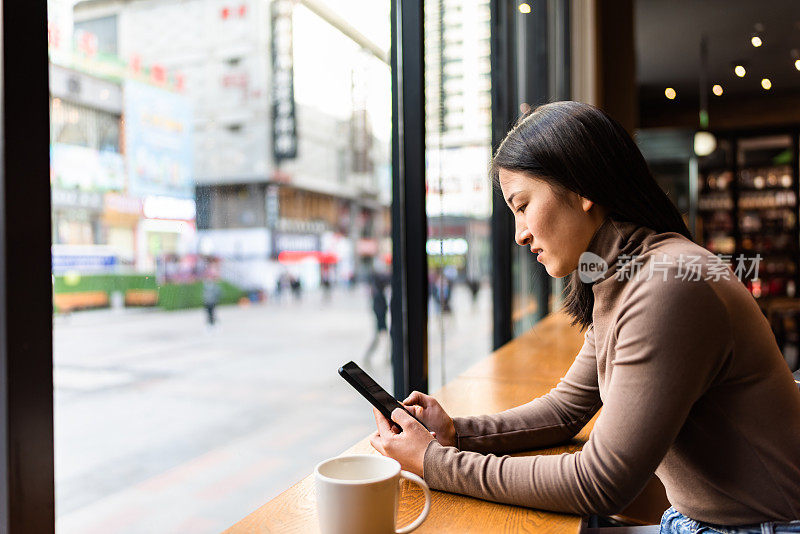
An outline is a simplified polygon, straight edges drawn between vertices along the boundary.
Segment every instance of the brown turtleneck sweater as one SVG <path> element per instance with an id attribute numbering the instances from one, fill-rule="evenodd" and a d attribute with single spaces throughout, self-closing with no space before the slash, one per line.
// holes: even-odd
<path id="1" fill-rule="evenodd" d="M 526 404 L 497 414 L 454 418 L 458 447 L 445 447 L 433 440 L 425 451 L 424 478 L 432 488 L 510 504 L 580 514 L 613 514 L 622 510 L 638 495 L 654 471 L 666 488 L 669 501 L 680 512 L 696 520 L 725 525 L 800 519 L 800 392 L 780 352 L 770 326 L 744 285 L 729 269 L 726 281 L 710 252 L 677 233 L 662 233 L 607 217 L 594 234 L 587 249 L 603 258 L 610 268 L 594 285 L 593 324 L 587 329 L 583 346 L 564 378 L 549 393 Z M 602 410 L 583 449 L 571 454 L 512 457 L 502 454 L 550 446 L 572 438 L 602 406 Z M 618 260 L 627 256 L 636 256 L 640 275 L 620 276 Z M 700 256 L 700 279 L 679 259 Z M 649 277 L 651 263 L 655 274 Z"/>

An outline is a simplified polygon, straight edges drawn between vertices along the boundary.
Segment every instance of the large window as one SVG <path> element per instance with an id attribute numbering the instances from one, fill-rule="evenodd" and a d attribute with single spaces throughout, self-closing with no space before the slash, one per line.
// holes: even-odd
<path id="1" fill-rule="evenodd" d="M 492 340 L 490 219 L 491 215 L 491 184 L 487 172 L 491 154 L 491 120 L 488 111 L 490 92 L 490 74 L 485 68 L 490 52 L 489 42 L 481 37 L 489 31 L 489 1 L 465 2 L 426 0 L 424 4 L 425 13 L 426 173 L 428 228 L 427 252 L 430 296 L 429 317 L 429 390 L 434 392 L 490 352 Z"/>
<path id="2" fill-rule="evenodd" d="M 388 323 L 391 271 L 391 140 L 390 3 L 335 0 L 308 3 L 283 0 L 163 0 L 144 2 L 50 0 L 51 168 L 53 239 L 56 507 L 58 532 L 219 532 L 307 474 L 316 461 L 338 454 L 374 428 L 370 407 L 335 371 L 353 359 L 390 390 L 392 385 Z"/>

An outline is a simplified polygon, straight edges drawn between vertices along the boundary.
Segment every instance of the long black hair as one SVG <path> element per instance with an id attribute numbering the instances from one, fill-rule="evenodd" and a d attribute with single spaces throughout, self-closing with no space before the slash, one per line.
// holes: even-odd
<path id="1" fill-rule="evenodd" d="M 611 217 L 617 220 L 631 222 L 659 232 L 676 232 L 692 240 L 692 236 L 678 210 L 654 179 L 641 153 L 632 138 L 618 122 L 601 110 L 588 104 L 570 101 L 563 101 L 545 104 L 523 114 L 499 146 L 492 160 L 490 173 L 495 185 L 499 185 L 499 169 L 523 172 L 546 182 L 556 191 L 571 191 L 607 209 Z M 572 324 L 586 328 L 591 324 L 594 299 L 591 285 L 580 281 L 577 272 L 572 272 L 566 291 L 564 309 L 573 319 Z"/>

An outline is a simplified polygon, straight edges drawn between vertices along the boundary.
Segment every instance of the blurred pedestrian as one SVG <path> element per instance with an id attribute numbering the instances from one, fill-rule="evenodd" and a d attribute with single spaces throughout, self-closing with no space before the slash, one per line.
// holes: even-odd
<path id="1" fill-rule="evenodd" d="M 370 279 L 370 294 L 373 313 L 375 317 L 375 332 L 372 340 L 364 356 L 364 363 L 368 365 L 371 361 L 373 355 L 382 337 L 388 339 L 387 317 L 388 305 L 385 293 L 385 289 L 388 284 L 385 276 L 378 273 L 373 273 Z"/>
<path id="2" fill-rule="evenodd" d="M 290 285 L 292 293 L 294 297 L 297 301 L 301 300 L 302 294 L 302 284 L 299 278 L 291 275 L 290 281 Z"/>
<path id="3" fill-rule="evenodd" d="M 441 314 L 449 314 L 451 311 L 450 303 L 451 291 L 451 282 L 449 278 L 445 276 L 441 270 L 437 269 L 430 286 L 430 294 L 434 301 L 437 305 Z"/>
<path id="4" fill-rule="evenodd" d="M 207 316 L 207 324 L 209 328 L 213 328 L 216 323 L 216 319 L 215 310 L 220 298 L 221 290 L 216 280 L 212 278 L 206 278 L 203 283 L 203 303 Z"/>
<path id="5" fill-rule="evenodd" d="M 276 282 L 275 287 L 275 298 L 276 302 L 281 303 L 283 300 L 283 296 L 288 294 L 291 288 L 291 278 L 289 274 L 285 269 L 279 275 Z"/>
<path id="6" fill-rule="evenodd" d="M 466 283 L 470 292 L 472 301 L 473 309 L 477 303 L 477 299 L 480 288 L 480 281 L 476 278 L 467 278 Z"/>
<path id="7" fill-rule="evenodd" d="M 320 282 L 322 290 L 323 300 L 329 302 L 331 298 L 331 293 L 332 285 L 329 271 L 326 269 L 321 272 L 321 280 Z"/>

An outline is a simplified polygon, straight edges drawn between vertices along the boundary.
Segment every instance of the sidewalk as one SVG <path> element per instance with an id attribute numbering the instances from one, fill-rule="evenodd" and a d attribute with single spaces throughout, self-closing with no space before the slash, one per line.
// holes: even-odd
<path id="1" fill-rule="evenodd" d="M 340 453 L 375 427 L 369 405 L 338 376 L 335 369 L 351 359 L 359 362 L 372 336 L 374 322 L 365 290 L 336 291 L 329 303 L 319 295 L 307 294 L 304 301 L 219 308 L 219 327 L 208 331 L 202 310 L 171 312 L 152 310 L 97 311 L 58 317 L 54 320 L 57 526 L 60 533 L 216 532 L 225 528 L 306 475 L 317 462 Z M 447 327 L 448 374 L 472 361 L 461 354 L 491 341 L 489 312 L 457 307 Z M 387 360 L 368 371 L 391 392 L 392 381 L 386 344 L 380 346 Z M 431 315 L 431 342 L 439 339 L 436 315 Z M 435 346 L 431 345 L 431 368 L 438 365 Z M 481 333 L 476 323 L 488 323 Z"/>

